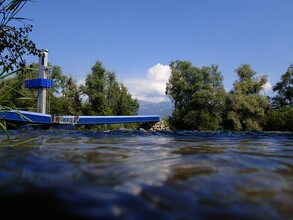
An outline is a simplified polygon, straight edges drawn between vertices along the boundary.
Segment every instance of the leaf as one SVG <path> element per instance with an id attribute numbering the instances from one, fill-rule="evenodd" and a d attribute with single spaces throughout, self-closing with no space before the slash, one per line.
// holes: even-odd
<path id="1" fill-rule="evenodd" d="M 32 138 L 28 140 L 17 143 L 13 145 L 10 145 L 13 147 L 24 144 L 30 142 L 31 142 L 40 138 L 44 136 L 37 136 L 39 137 Z"/>
<path id="2" fill-rule="evenodd" d="M 35 98 L 29 97 L 21 97 L 16 99 L 20 100 L 35 100 Z"/>
<path id="3" fill-rule="evenodd" d="M 16 89 L 15 88 L 21 84 L 23 82 L 21 82 L 17 83 L 13 88 L 12 86 L 4 95 L 0 96 L 0 101 L 5 99 L 9 94 L 11 94 L 12 91 Z"/>
<path id="4" fill-rule="evenodd" d="M 0 122 L 0 126 L 3 130 L 5 134 L 7 139 L 9 139 L 9 136 L 6 124 L 6 121 L 2 121 L 4 122 Z"/>

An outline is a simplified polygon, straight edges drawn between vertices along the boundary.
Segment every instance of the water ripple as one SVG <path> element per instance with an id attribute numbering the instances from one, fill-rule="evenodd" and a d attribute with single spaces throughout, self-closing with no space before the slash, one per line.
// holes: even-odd
<path id="1" fill-rule="evenodd" d="M 293 133 L 255 132 L 189 132 L 185 131 L 163 132 L 121 131 L 96 132 L 92 131 L 31 131 L 11 131 L 11 141 L 4 140 L 4 135 L 0 133 L 0 191 L 1 219 L 9 217 L 20 217 L 22 211 L 28 217 L 44 216 L 48 218 L 87 219 L 191 219 L 290 219 L 293 214 Z M 7 210 L 21 210 L 12 213 Z"/>

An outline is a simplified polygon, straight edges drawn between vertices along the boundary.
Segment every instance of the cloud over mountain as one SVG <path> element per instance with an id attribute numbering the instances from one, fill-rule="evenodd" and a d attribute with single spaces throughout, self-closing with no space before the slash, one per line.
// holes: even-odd
<path id="1" fill-rule="evenodd" d="M 171 73 L 171 70 L 169 66 L 158 63 L 148 69 L 145 76 L 140 78 L 135 78 L 123 81 L 129 90 L 133 97 L 138 99 L 139 100 L 153 102 L 160 102 L 168 100 L 167 96 L 165 94 L 166 84 L 168 80 Z"/>

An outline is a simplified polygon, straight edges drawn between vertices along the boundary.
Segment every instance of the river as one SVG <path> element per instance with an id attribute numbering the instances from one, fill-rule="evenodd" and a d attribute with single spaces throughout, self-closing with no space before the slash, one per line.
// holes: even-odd
<path id="1" fill-rule="evenodd" d="M 120 130 L 112 131 L 30 130 L 10 131 L 11 140 L 6 140 L 4 134 L 0 132 L 0 219 L 18 218 L 35 219 L 293 219 L 293 133 L 253 132 L 189 132 L 185 131 L 155 132 Z"/>

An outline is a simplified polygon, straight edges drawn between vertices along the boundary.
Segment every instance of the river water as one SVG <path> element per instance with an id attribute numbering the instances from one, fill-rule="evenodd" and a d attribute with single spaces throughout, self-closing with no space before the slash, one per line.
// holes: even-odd
<path id="1" fill-rule="evenodd" d="M 153 132 L 121 130 L 117 131 L 93 131 L 39 130 L 10 131 L 11 139 L 5 141 L 4 134 L 0 132 L 0 219 L 16 218 L 37 219 L 293 219 L 293 133 L 231 132 Z"/>

